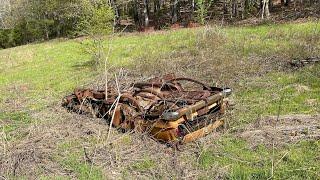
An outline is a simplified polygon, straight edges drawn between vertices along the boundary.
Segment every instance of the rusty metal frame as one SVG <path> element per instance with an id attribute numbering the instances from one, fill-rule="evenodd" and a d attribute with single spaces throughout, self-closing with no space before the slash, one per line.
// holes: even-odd
<path id="1" fill-rule="evenodd" d="M 145 82 L 134 83 L 131 89 L 121 92 L 121 98 L 114 88 L 110 88 L 107 93 L 103 90 L 96 91 L 91 89 L 76 89 L 73 94 L 65 97 L 62 105 L 70 110 L 80 113 L 89 114 L 108 120 L 113 126 L 126 131 L 131 130 L 148 133 L 154 138 L 164 142 L 175 143 L 188 143 L 206 135 L 213 131 L 224 123 L 222 117 L 228 105 L 228 101 L 227 97 L 231 94 L 231 89 L 225 88 L 212 87 L 191 78 L 176 78 L 174 74 L 171 74 L 161 77 L 152 78 Z M 199 84 L 202 88 L 187 90 L 183 87 L 183 81 Z M 119 104 L 115 107 L 115 101 L 119 97 Z"/>

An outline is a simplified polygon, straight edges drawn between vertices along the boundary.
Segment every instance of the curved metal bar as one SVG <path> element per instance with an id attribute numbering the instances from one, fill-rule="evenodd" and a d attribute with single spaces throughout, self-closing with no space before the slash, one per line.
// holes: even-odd
<path id="1" fill-rule="evenodd" d="M 122 102 L 126 100 L 124 99 L 126 99 L 132 104 L 140 111 L 138 112 L 143 112 L 143 110 L 139 103 L 135 98 L 128 94 L 122 94 L 120 98 L 121 103 Z"/>
<path id="2" fill-rule="evenodd" d="M 209 90 L 211 89 L 209 86 L 199 81 L 189 78 L 182 77 L 180 78 L 175 78 L 170 80 L 164 83 L 168 83 L 176 81 L 188 81 L 193 82 L 202 86 L 206 89 Z"/>
<path id="3" fill-rule="evenodd" d="M 141 92 L 145 92 L 150 93 L 154 95 L 155 95 L 161 99 L 164 99 L 164 97 L 162 93 L 155 90 L 156 89 L 150 88 L 145 88 L 147 89 L 142 89 L 136 92 L 133 96 L 135 96 Z"/>
<path id="4" fill-rule="evenodd" d="M 176 90 L 180 90 L 180 88 L 179 88 L 175 85 L 169 82 L 164 82 L 162 83 L 138 83 L 134 84 L 134 87 L 141 88 L 141 89 L 145 87 L 146 86 L 150 87 L 154 87 L 162 89 L 165 85 L 169 86 L 169 87 L 174 89 Z"/>

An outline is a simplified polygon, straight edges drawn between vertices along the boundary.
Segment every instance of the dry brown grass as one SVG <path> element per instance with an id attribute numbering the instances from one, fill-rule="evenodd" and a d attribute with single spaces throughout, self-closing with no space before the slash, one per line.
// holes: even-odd
<path id="1" fill-rule="evenodd" d="M 243 138 L 249 141 L 251 147 L 256 147 L 259 145 L 264 144 L 271 147 L 274 140 L 276 146 L 281 146 L 286 145 L 290 143 L 296 143 L 300 141 L 307 140 L 320 140 L 320 129 L 319 131 L 320 123 L 320 115 L 307 115 L 303 114 L 301 115 L 286 115 L 278 117 L 276 116 L 271 116 L 260 119 L 253 124 L 248 125 L 245 129 L 241 130 L 244 132 L 239 132 L 239 137 Z"/>
<path id="2" fill-rule="evenodd" d="M 1 156 L 0 170 L 4 175 L 15 176 L 23 176 L 34 179 L 40 175 L 45 176 L 67 176 L 76 178 L 78 174 L 73 172 L 62 164 L 56 160 L 60 158 L 67 158 L 72 153 L 79 153 L 79 161 L 91 165 L 91 164 L 102 169 L 104 173 L 105 177 L 113 179 L 121 177 L 128 178 L 132 177 L 137 178 L 185 178 L 190 179 L 203 175 L 203 171 L 195 164 L 201 151 L 212 138 L 207 137 L 194 144 L 190 144 L 182 148 L 182 151 L 178 151 L 156 141 L 144 134 L 128 133 L 124 134 L 113 129 L 111 138 L 107 142 L 107 124 L 101 120 L 90 118 L 75 114 L 70 114 L 64 109 L 57 107 L 36 115 L 40 118 L 41 123 L 33 125 L 25 129 L 21 129 L 15 132 L 25 134 L 24 138 L 14 143 L 8 143 L 7 151 Z M 213 168 L 214 171 L 205 171 L 208 175 L 223 176 L 224 171 Z M 58 148 L 65 144 L 71 145 L 67 148 Z"/>

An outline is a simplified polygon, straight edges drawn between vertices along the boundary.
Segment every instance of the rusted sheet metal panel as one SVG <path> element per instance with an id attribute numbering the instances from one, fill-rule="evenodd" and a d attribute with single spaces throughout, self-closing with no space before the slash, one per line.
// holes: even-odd
<path id="1" fill-rule="evenodd" d="M 103 118 L 109 120 L 113 126 L 125 130 L 133 130 L 141 132 L 147 132 L 153 137 L 164 142 L 177 143 L 187 143 L 203 136 L 207 134 L 223 124 L 223 120 L 219 120 L 226 110 L 228 103 L 227 98 L 231 93 L 231 89 L 225 88 L 212 87 L 193 79 L 187 78 L 177 78 L 172 74 L 160 77 L 153 78 L 145 82 L 140 82 L 133 85 L 133 88 L 122 92 L 118 92 L 112 87 L 109 88 L 107 93 L 103 90 L 96 91 L 91 89 L 76 89 L 73 94 L 66 96 L 63 100 L 63 106 L 77 113 L 92 114 L 97 117 Z M 189 90 L 184 87 L 184 82 L 194 83 L 193 89 Z"/>

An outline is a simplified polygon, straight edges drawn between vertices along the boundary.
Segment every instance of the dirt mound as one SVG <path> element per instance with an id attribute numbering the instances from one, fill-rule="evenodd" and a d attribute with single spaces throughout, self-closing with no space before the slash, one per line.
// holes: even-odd
<path id="1" fill-rule="evenodd" d="M 293 143 L 302 140 L 320 140 L 320 114 L 316 115 L 287 115 L 276 117 L 278 116 L 269 116 L 261 119 L 257 121 L 253 124 L 251 124 L 243 131 L 238 135 L 242 138 L 247 140 L 254 147 L 260 144 L 264 144 L 268 146 L 272 146 L 273 142 L 276 145 L 284 145 L 287 143 Z"/>

